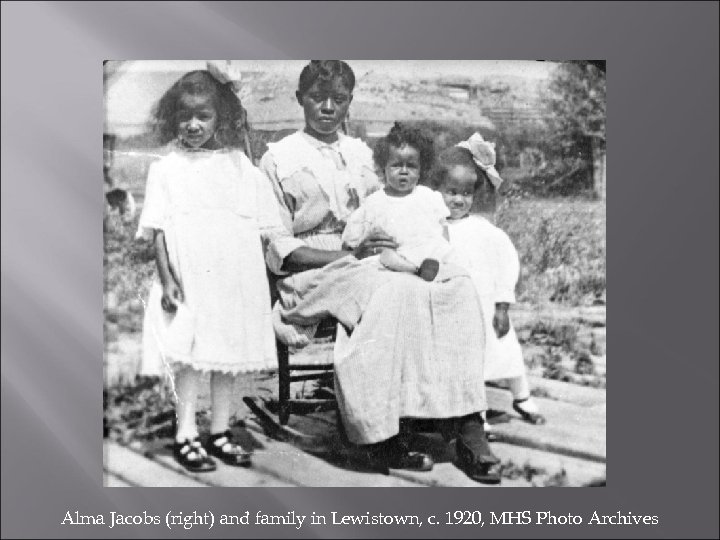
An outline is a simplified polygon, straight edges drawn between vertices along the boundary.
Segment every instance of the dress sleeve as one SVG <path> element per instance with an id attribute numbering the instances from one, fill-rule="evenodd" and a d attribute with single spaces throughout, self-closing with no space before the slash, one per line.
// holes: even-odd
<path id="1" fill-rule="evenodd" d="M 440 192 L 432 190 L 430 190 L 428 194 L 428 200 L 431 210 L 431 215 L 439 221 L 444 224 L 446 223 L 446 219 L 450 216 L 450 212 Z"/>
<path id="2" fill-rule="evenodd" d="M 342 235 L 342 240 L 344 244 L 353 249 L 357 247 L 367 235 L 368 231 L 368 223 L 366 217 L 365 207 L 363 206 L 354 211 L 349 217 Z"/>
<path id="3" fill-rule="evenodd" d="M 267 240 L 286 233 L 287 229 L 281 217 L 281 210 L 270 183 L 264 174 L 247 160 L 246 165 L 252 177 L 254 183 L 256 187 L 257 200 L 257 224 L 263 239 Z"/>
<path id="4" fill-rule="evenodd" d="M 149 168 L 144 201 L 142 210 L 136 235 L 137 239 L 143 238 L 148 240 L 152 239 L 153 231 L 157 229 L 165 230 L 166 225 L 168 206 L 167 193 L 162 170 L 162 166 L 160 162 L 153 162 Z"/>
<path id="5" fill-rule="evenodd" d="M 293 237 L 293 223 L 292 214 L 287 205 L 278 175 L 275 161 L 270 153 L 266 152 L 260 162 L 260 170 L 264 175 L 264 181 L 267 187 L 263 192 L 263 200 L 272 198 L 279 222 L 280 227 L 271 227 L 272 231 L 265 236 L 265 254 L 266 262 L 271 271 L 278 275 L 284 275 L 288 273 L 281 270 L 283 264 L 286 257 L 298 248 L 307 245 L 303 241 Z M 275 219 L 270 216 L 265 216 L 270 220 Z"/>
<path id="6" fill-rule="evenodd" d="M 495 280 L 495 302 L 502 302 L 513 303 L 516 301 L 515 294 L 515 289 L 519 276 L 520 263 L 518 254 L 511 240 L 504 231 L 497 229 L 498 232 L 495 243 L 497 269 Z"/>

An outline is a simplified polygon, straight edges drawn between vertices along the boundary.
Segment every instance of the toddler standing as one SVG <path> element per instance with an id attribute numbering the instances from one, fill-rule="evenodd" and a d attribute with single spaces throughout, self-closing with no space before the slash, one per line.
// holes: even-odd
<path id="1" fill-rule="evenodd" d="M 485 321 L 486 347 L 484 377 L 486 381 L 507 379 L 513 398 L 513 408 L 524 420 L 533 424 L 541 424 L 545 421 L 531 395 L 521 348 L 508 316 L 509 307 L 515 300 L 515 288 L 519 275 L 519 256 L 507 234 L 484 217 L 469 214 L 476 194 L 481 191 L 494 195 L 502 180 L 494 166 L 496 157 L 493 144 L 483 140 L 482 136 L 476 133 L 468 140 L 446 150 L 439 155 L 433 178 L 434 187 L 441 193 L 450 213 L 448 221 L 449 240 L 462 264 L 471 274 L 479 296 Z"/>

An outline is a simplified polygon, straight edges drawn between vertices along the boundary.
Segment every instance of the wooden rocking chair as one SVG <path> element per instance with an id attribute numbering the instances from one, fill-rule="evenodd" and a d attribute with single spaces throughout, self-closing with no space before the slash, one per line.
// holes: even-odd
<path id="1" fill-rule="evenodd" d="M 296 363 L 292 361 L 292 355 L 288 346 L 276 339 L 278 362 L 278 376 L 279 380 L 278 397 L 278 416 L 280 425 L 285 426 L 288 422 L 291 414 L 299 414 L 337 409 L 337 404 L 333 390 L 321 384 L 330 384 L 333 373 L 333 364 L 324 359 L 318 362 L 307 361 Z M 291 383 L 297 381 L 320 381 L 321 387 L 318 391 L 326 397 L 313 397 L 291 396 Z M 333 342 L 336 336 L 337 322 L 333 319 L 326 319 L 320 323 L 313 339 L 330 338 Z"/>

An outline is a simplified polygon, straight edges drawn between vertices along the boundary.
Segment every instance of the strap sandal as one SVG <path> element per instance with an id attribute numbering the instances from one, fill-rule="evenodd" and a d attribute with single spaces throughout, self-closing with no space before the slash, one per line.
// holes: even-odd
<path id="1" fill-rule="evenodd" d="M 482 448 L 472 450 L 460 436 L 456 441 L 457 466 L 470 478 L 475 481 L 483 484 L 496 485 L 501 483 L 500 465 L 500 461 L 490 450 L 486 443 Z"/>
<path id="2" fill-rule="evenodd" d="M 531 424 L 536 425 L 541 425 L 546 423 L 546 418 L 541 414 L 527 411 L 522 408 L 522 403 L 527 401 L 529 398 L 518 400 L 514 400 L 512 405 L 514 410 L 521 416 L 523 420 Z"/>
<path id="3" fill-rule="evenodd" d="M 246 450 L 236 442 L 231 431 L 227 431 L 211 435 L 206 446 L 208 453 L 220 460 L 224 463 L 229 465 L 247 467 L 251 465 L 251 452 Z"/>
<path id="4" fill-rule="evenodd" d="M 216 470 L 216 465 L 213 460 L 209 458 L 198 437 L 192 440 L 188 439 L 182 442 L 175 442 L 173 446 L 173 455 L 176 461 L 186 469 L 192 472 L 210 472 Z"/>
<path id="5" fill-rule="evenodd" d="M 424 280 L 429 282 L 433 281 L 436 277 L 439 271 L 439 262 L 434 259 L 424 259 L 416 273 L 420 277 Z"/>

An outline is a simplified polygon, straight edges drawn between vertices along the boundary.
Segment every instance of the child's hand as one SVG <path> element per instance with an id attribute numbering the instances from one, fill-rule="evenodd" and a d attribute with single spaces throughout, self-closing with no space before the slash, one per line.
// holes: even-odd
<path id="1" fill-rule="evenodd" d="M 177 309 L 177 304 L 182 303 L 184 299 L 182 291 L 180 287 L 174 279 L 171 279 L 163 288 L 163 293 L 161 301 L 161 305 L 164 310 L 169 313 L 175 313 Z"/>
<path id="2" fill-rule="evenodd" d="M 386 234 L 378 232 L 373 232 L 358 245 L 353 252 L 356 258 L 360 259 L 381 253 L 385 249 L 397 249 L 398 245 L 394 240 L 394 239 Z"/>
<path id="3" fill-rule="evenodd" d="M 498 338 L 502 338 L 509 332 L 510 324 L 508 313 L 509 305 L 506 303 L 497 303 L 495 306 L 495 313 L 493 319 L 493 327 Z"/>

